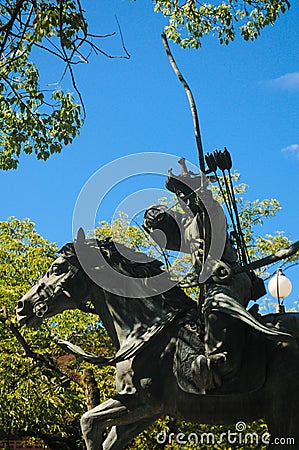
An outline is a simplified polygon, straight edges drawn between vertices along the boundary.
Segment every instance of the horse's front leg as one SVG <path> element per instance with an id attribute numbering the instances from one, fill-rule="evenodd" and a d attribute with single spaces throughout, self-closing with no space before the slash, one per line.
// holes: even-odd
<path id="1" fill-rule="evenodd" d="M 109 425 L 109 422 L 113 422 L 112 424 L 114 425 L 116 419 L 117 419 L 128 414 L 127 407 L 117 400 L 111 397 L 110 399 L 83 414 L 81 421 L 81 427 L 82 431 L 85 441 L 87 450 L 101 450 L 102 448 L 103 437 L 102 434 L 105 427 Z"/>
<path id="2" fill-rule="evenodd" d="M 106 427 L 133 424 L 143 419 L 148 419 L 151 417 L 158 415 L 157 411 L 153 411 L 153 407 L 148 404 L 144 404 L 141 397 L 138 395 L 116 395 L 116 396 L 108 400 L 91 410 L 84 413 L 81 419 L 81 428 L 86 444 L 88 450 L 103 450 L 103 432 Z"/>
<path id="3" fill-rule="evenodd" d="M 121 450 L 125 448 L 137 435 L 149 427 L 158 417 L 153 417 L 150 419 L 145 419 L 135 423 L 127 425 L 117 426 L 113 426 L 103 444 L 103 450 Z"/>

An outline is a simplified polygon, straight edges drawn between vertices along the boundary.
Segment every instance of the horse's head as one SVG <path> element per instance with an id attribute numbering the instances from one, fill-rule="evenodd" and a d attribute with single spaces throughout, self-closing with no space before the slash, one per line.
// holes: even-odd
<path id="1" fill-rule="evenodd" d="M 43 319 L 50 317 L 62 312 L 67 309 L 73 309 L 77 308 L 87 312 L 90 310 L 86 305 L 89 293 L 89 287 L 86 275 L 80 265 L 76 256 L 73 243 L 68 243 L 60 251 L 60 255 L 53 263 L 41 280 L 34 285 L 18 302 L 16 310 L 17 318 L 21 325 L 25 324 L 30 327 L 37 327 L 41 325 Z"/>
<path id="2" fill-rule="evenodd" d="M 42 279 L 35 285 L 18 301 L 16 312 L 18 321 L 30 327 L 37 327 L 41 325 L 43 319 L 50 317 L 69 309 L 79 309 L 86 312 L 92 312 L 99 315 L 105 326 L 109 328 L 111 336 L 116 335 L 110 322 L 125 323 L 126 328 L 134 327 L 137 323 L 151 321 L 170 310 L 165 299 L 171 297 L 171 304 L 173 304 L 175 282 L 171 280 L 167 272 L 161 270 L 161 262 L 151 258 L 146 255 L 109 240 L 85 239 L 84 230 L 80 229 L 74 243 L 66 244 L 60 252 L 60 256 L 55 260 Z M 176 297 L 180 298 L 184 295 L 184 301 L 192 301 L 176 288 Z M 88 306 L 89 300 L 94 308 Z"/>

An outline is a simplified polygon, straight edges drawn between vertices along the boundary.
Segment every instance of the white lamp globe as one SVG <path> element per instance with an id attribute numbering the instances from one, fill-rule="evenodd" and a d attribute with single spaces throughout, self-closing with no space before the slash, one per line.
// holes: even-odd
<path id="1" fill-rule="evenodd" d="M 291 292 L 292 290 L 292 285 L 290 280 L 283 274 L 281 269 L 278 269 L 277 273 L 271 278 L 268 284 L 268 289 L 271 295 L 276 298 L 284 298 L 288 296 Z"/>

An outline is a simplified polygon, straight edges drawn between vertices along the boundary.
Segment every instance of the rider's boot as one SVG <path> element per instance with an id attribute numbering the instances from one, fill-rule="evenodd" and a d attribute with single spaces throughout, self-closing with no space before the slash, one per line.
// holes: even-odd
<path id="1" fill-rule="evenodd" d="M 226 359 L 226 353 L 220 353 L 210 356 L 200 355 L 194 360 L 191 366 L 191 370 L 193 379 L 198 388 L 202 390 L 207 390 L 219 388 L 222 384 L 221 370 L 221 366 L 225 363 Z"/>

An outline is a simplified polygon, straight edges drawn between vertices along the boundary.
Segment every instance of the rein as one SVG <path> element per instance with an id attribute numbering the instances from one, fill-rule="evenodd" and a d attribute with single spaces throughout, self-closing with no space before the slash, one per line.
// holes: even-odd
<path id="1" fill-rule="evenodd" d="M 80 357 L 84 360 L 95 365 L 100 366 L 110 365 L 115 366 L 117 362 L 121 361 L 122 359 L 114 357 L 113 358 L 109 358 L 102 356 L 98 356 L 84 350 L 80 347 L 74 344 L 67 340 L 62 339 L 58 334 L 55 334 L 47 322 L 45 320 L 45 325 L 50 334 L 51 337 L 56 344 L 62 349 L 68 353 L 71 353 L 78 357 Z"/>
<path id="2" fill-rule="evenodd" d="M 170 312 L 162 319 L 148 328 L 148 329 L 139 336 L 134 336 L 135 341 L 134 345 L 128 343 L 121 347 L 115 356 L 110 358 L 102 356 L 98 356 L 90 352 L 84 350 L 80 347 L 67 340 L 64 340 L 54 333 L 47 323 L 45 323 L 46 327 L 50 333 L 51 336 L 56 344 L 65 351 L 83 359 L 88 362 L 99 367 L 104 366 L 116 366 L 116 364 L 134 357 L 149 343 L 151 338 L 158 335 L 176 321 L 182 324 L 186 322 L 190 319 L 187 314 L 191 307 L 187 307 L 178 311 L 174 314 Z M 181 316 L 185 316 L 184 320 Z M 194 314 L 191 315 L 194 319 Z"/>
<path id="3" fill-rule="evenodd" d="M 171 311 L 166 313 L 164 317 L 156 321 L 144 331 L 143 328 L 139 334 L 134 331 L 131 339 L 135 340 L 133 347 L 130 338 L 114 357 L 98 356 L 90 352 L 86 351 L 69 341 L 61 338 L 47 322 L 45 319 L 44 323 L 51 337 L 57 345 L 65 351 L 83 359 L 88 362 L 98 366 L 114 366 L 119 362 L 124 361 L 137 355 L 144 346 L 155 336 L 159 334 L 172 323 L 184 314 L 190 309 L 190 305 L 175 312 Z M 42 319 L 48 310 L 48 302 L 50 298 L 62 292 L 66 295 L 66 290 L 62 278 L 56 287 L 51 288 L 42 284 L 39 287 L 41 294 L 44 298 L 38 300 L 34 306 L 34 312 L 36 316 Z M 69 255 L 61 254 L 62 258 L 66 260 L 68 264 L 68 280 L 71 272 L 71 279 L 77 274 L 79 270 L 83 270 L 77 261 L 70 261 L 74 254 Z M 87 285 L 87 298 L 91 292 L 90 280 L 87 274 L 84 271 L 84 280 Z M 95 312 L 95 310 L 84 304 L 78 304 L 77 308 L 85 312 Z M 71 297 L 71 293 L 67 296 Z"/>

